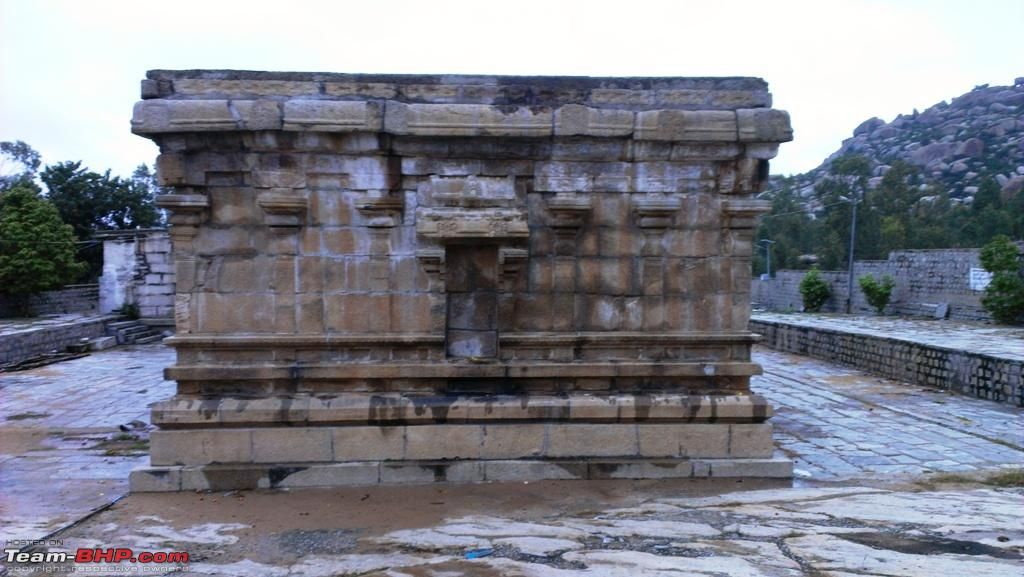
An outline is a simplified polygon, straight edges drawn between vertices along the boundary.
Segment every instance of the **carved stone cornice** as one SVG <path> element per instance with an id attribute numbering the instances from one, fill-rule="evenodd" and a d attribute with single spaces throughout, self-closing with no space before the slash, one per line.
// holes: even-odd
<path id="1" fill-rule="evenodd" d="M 771 204 L 768 200 L 750 199 L 732 199 L 722 201 L 721 207 L 723 219 L 723 227 L 731 229 L 751 229 L 757 227 L 757 218 L 762 214 L 768 212 L 771 208 Z"/>
<path id="2" fill-rule="evenodd" d="M 681 208 L 681 201 L 677 198 L 658 195 L 635 196 L 632 201 L 634 214 L 637 226 L 652 232 L 666 229 L 672 225 L 673 216 Z"/>
<path id="3" fill-rule="evenodd" d="M 550 225 L 559 236 L 574 236 L 582 227 L 586 217 L 592 210 L 592 196 L 581 196 L 574 193 L 558 193 L 547 201 L 547 208 L 552 218 Z"/>
<path id="4" fill-rule="evenodd" d="M 510 290 L 511 286 L 514 282 L 516 278 L 523 269 L 529 255 L 528 250 L 521 248 L 501 247 L 498 252 L 498 259 L 500 275 L 500 280 L 503 290 Z"/>
<path id="5" fill-rule="evenodd" d="M 404 197 L 396 196 L 386 193 L 369 193 L 356 200 L 355 205 L 356 209 L 367 219 L 366 226 L 373 228 L 391 228 L 400 225 L 404 208 Z"/>
<path id="6" fill-rule="evenodd" d="M 257 198 L 257 203 L 265 214 L 265 223 L 272 228 L 289 230 L 298 229 L 304 222 L 309 200 L 303 195 L 283 193 L 262 193 Z"/>
<path id="7" fill-rule="evenodd" d="M 416 230 L 418 235 L 443 241 L 484 239 L 494 240 L 527 238 L 530 234 L 525 213 L 518 209 L 493 208 L 481 209 L 449 208 L 424 208 L 418 210 L 416 216 Z"/>
<path id="8" fill-rule="evenodd" d="M 428 276 L 432 290 L 439 290 L 443 292 L 445 272 L 445 250 L 442 248 L 418 249 L 415 254 L 417 259 L 424 271 Z"/>

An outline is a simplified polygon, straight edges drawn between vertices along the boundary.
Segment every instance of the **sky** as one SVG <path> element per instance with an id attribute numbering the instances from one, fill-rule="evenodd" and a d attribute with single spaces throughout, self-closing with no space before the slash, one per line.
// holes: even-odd
<path id="1" fill-rule="evenodd" d="M 140 163 L 152 164 L 158 149 L 150 141 L 130 134 L 129 122 L 141 79 L 149 69 L 233 69 L 328 72 L 642 76 L 758 76 L 768 81 L 776 107 L 790 112 L 796 140 L 783 146 L 770 171 L 789 175 L 814 168 L 840 145 L 860 122 L 876 115 L 885 120 L 953 98 L 981 84 L 1008 85 L 1024 74 L 1024 0 L 674 1 L 619 0 L 417 1 L 230 1 L 0 0 L 0 141 L 24 140 L 42 154 L 44 164 L 78 159 L 91 169 L 126 176 Z"/>

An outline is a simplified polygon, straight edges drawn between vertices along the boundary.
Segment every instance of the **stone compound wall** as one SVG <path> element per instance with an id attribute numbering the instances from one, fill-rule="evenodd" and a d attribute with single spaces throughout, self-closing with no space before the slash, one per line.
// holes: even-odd
<path id="1" fill-rule="evenodd" d="M 89 314 L 98 312 L 99 288 L 97 284 L 84 284 L 82 285 L 68 285 L 58 290 L 48 291 L 30 296 L 29 304 L 34 315 L 43 315 L 76 313 Z M 8 298 L 0 297 L 0 318 L 14 318 L 16 314 L 14 303 Z"/>
<path id="2" fill-rule="evenodd" d="M 104 260 L 103 274 L 100 280 L 100 312 L 106 314 L 127 304 L 136 304 L 144 321 L 151 324 L 164 324 L 173 319 L 175 286 L 171 244 L 167 231 L 162 229 L 103 232 L 96 236 L 103 240 Z"/>
<path id="3" fill-rule="evenodd" d="M 927 344 L 891 338 L 762 320 L 751 320 L 751 329 L 764 336 L 763 344 L 775 349 L 848 365 L 896 380 L 944 389 L 979 398 L 1024 406 L 1024 361 L 999 357 L 957 349 L 949 349 Z"/>
<path id="4" fill-rule="evenodd" d="M 516 475 L 539 478 L 572 469 L 590 475 L 786 475 L 790 463 L 772 459 L 770 409 L 748 386 L 759 367 L 750 361 L 749 276 L 754 223 L 767 204 L 754 198 L 767 175 L 767 161 L 791 135 L 787 114 L 772 109 L 765 82 L 749 78 L 579 78 L 361 75 L 208 71 L 153 71 L 144 82 L 132 129 L 159 144 L 158 175 L 177 191 L 158 200 L 170 213 L 176 280 L 177 361 L 165 374 L 178 382 L 177 396 L 153 408 L 152 469 L 132 476 L 135 490 L 345 483 L 357 469 L 363 482 L 433 479 L 483 480 Z M 693 457 L 711 459 L 697 468 Z"/>
<path id="5" fill-rule="evenodd" d="M 970 269 L 981 269 L 978 249 L 894 250 L 886 261 L 854 261 L 854 296 L 852 313 L 873 313 L 874 309 L 868 304 L 856 281 L 863 274 L 872 274 L 877 280 L 884 274 L 890 275 L 896 282 L 887 312 L 899 314 L 932 316 L 940 303 L 949 304 L 949 318 L 959 320 L 990 321 L 991 317 L 979 303 L 984 291 L 972 290 L 969 283 Z M 771 281 L 752 280 L 752 302 L 769 310 L 802 310 L 802 300 L 798 285 L 807 271 L 779 270 Z M 822 276 L 831 286 L 832 296 L 822 310 L 828 312 L 844 312 L 847 293 L 848 271 L 823 271 Z"/>
<path id="6" fill-rule="evenodd" d="M 0 365 L 17 362 L 54 351 L 63 352 L 69 345 L 78 344 L 84 339 L 93 339 L 104 336 L 106 323 L 110 321 L 110 317 L 95 316 L 88 318 L 76 318 L 71 320 L 51 319 L 23 324 L 7 324 L 0 328 Z"/>

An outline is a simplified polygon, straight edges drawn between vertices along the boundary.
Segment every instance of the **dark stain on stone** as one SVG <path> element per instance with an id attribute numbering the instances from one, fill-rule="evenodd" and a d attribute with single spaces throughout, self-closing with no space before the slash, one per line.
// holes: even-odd
<path id="1" fill-rule="evenodd" d="M 646 421 L 650 418 L 651 404 L 653 402 L 651 396 L 646 394 L 637 394 L 635 397 L 635 420 L 639 422 Z"/>
<path id="2" fill-rule="evenodd" d="M 447 479 L 447 472 L 448 466 L 445 464 L 435 464 L 433 465 L 424 466 L 423 468 L 432 472 L 433 476 L 435 482 L 445 482 Z"/>
<path id="3" fill-rule="evenodd" d="M 220 399 L 205 399 L 200 402 L 199 412 L 203 417 L 205 419 L 209 419 L 215 416 L 218 411 L 220 403 Z"/>
<path id="4" fill-rule="evenodd" d="M 308 467 L 273 467 L 268 470 L 268 475 L 271 487 L 276 487 L 285 479 L 292 474 L 306 470 Z"/>
<path id="5" fill-rule="evenodd" d="M 588 474 L 588 478 L 593 479 L 606 479 L 611 478 L 612 475 L 622 467 L 623 463 L 605 462 L 589 463 Z"/>
<path id="6" fill-rule="evenodd" d="M 263 477 L 264 471 L 259 469 L 220 469 L 209 468 L 202 470 L 210 491 L 219 491 L 245 489 L 254 489 L 258 488 L 259 480 Z"/>
<path id="7" fill-rule="evenodd" d="M 292 404 L 292 397 L 280 397 L 280 408 L 278 412 L 278 421 L 282 423 L 290 423 L 289 414 L 290 408 Z"/>
<path id="8" fill-rule="evenodd" d="M 994 558 L 1019 560 L 1024 559 L 1024 555 L 1013 551 L 983 544 L 977 542 L 926 536 L 912 536 L 883 533 L 853 533 L 836 535 L 845 540 L 878 549 L 885 549 L 907 554 L 922 555 L 951 554 L 989 556 Z"/>

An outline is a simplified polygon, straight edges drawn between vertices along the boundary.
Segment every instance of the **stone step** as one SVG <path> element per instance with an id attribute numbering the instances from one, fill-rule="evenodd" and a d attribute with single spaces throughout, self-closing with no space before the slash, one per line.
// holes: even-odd
<path id="1" fill-rule="evenodd" d="M 134 344 L 148 344 L 162 341 L 164 337 L 161 333 L 155 333 L 149 335 L 138 338 L 135 339 Z"/>

